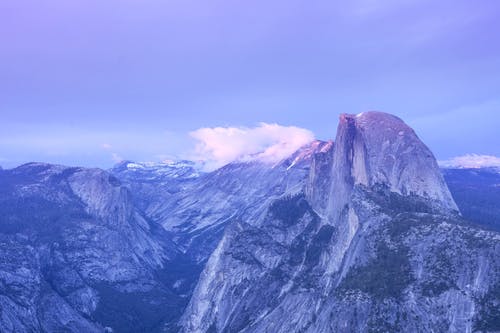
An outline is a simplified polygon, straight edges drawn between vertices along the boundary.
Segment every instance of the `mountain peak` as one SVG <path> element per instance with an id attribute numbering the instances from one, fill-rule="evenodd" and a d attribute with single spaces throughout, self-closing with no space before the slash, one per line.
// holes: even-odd
<path id="1" fill-rule="evenodd" d="M 333 141 L 314 140 L 300 148 L 291 155 L 282 161 L 287 167 L 289 169 L 298 165 L 305 163 L 309 166 L 313 159 L 315 155 L 320 153 L 324 153 L 331 149 L 333 145 Z"/>
<path id="2" fill-rule="evenodd" d="M 339 215 L 346 203 L 347 204 L 352 191 L 355 186 L 363 186 L 369 188 L 378 185 L 386 186 L 390 191 L 406 196 L 413 195 L 425 198 L 434 205 L 448 211 L 458 211 L 457 206 L 454 202 L 432 153 L 409 126 L 396 116 L 382 112 L 370 111 L 355 115 L 351 114 L 341 114 L 335 142 L 331 171 L 331 180 L 329 194 L 330 205 L 320 204 L 319 206 L 327 208 L 333 216 Z"/>
<path id="3" fill-rule="evenodd" d="M 176 187 L 178 182 L 187 181 L 195 179 L 202 175 L 203 173 L 198 165 L 194 162 L 183 160 L 177 161 L 149 162 L 140 162 L 126 161 L 116 164 L 113 168 L 109 170 L 111 173 L 127 183 L 137 183 L 135 182 L 149 183 L 154 182 L 154 183 Z"/>
<path id="4" fill-rule="evenodd" d="M 340 114 L 340 124 L 345 124 L 352 121 L 358 128 L 363 129 L 373 130 L 377 129 L 386 135 L 389 133 L 395 133 L 399 136 L 403 135 L 407 132 L 414 135 L 414 131 L 400 118 L 391 114 L 378 111 L 370 111 L 357 114 Z"/>

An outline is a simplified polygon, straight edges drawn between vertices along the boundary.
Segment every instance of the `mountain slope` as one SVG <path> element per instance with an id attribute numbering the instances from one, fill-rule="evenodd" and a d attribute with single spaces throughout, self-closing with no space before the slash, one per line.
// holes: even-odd
<path id="1" fill-rule="evenodd" d="M 332 143 L 316 141 L 303 147 L 286 159 L 274 165 L 258 161 L 248 162 L 234 162 L 210 173 L 193 175 L 193 171 L 187 172 L 187 177 L 184 176 L 184 168 L 160 180 L 153 176 L 159 172 L 142 173 L 144 169 L 130 168 L 125 172 L 116 168 L 112 169 L 113 174 L 128 186 L 139 200 L 151 198 L 143 209 L 148 218 L 162 225 L 174 240 L 179 250 L 185 253 L 198 263 L 204 263 L 219 241 L 226 225 L 232 221 L 243 219 L 259 210 L 263 203 L 286 193 L 294 193 L 300 190 L 307 177 L 311 161 L 315 154 L 330 149 Z M 147 180 L 153 185 L 147 188 L 143 187 L 145 180 L 152 177 L 155 181 Z"/>
<path id="2" fill-rule="evenodd" d="M 0 172 L 0 332 L 178 332 L 365 332 L 410 331 L 415 332 L 500 331 L 500 278 L 500 233 L 486 230 L 496 228 L 495 199 L 498 174 L 490 170 L 446 170 L 442 171 L 464 216 L 460 214 L 430 151 L 400 118 L 377 112 L 341 116 L 335 143 L 315 141 L 276 164 L 235 162 L 209 173 L 199 172 L 193 162 L 145 163 L 124 162 L 107 171 L 34 163 Z"/>
<path id="3" fill-rule="evenodd" d="M 186 184 L 194 181 L 203 174 L 198 168 L 194 162 L 188 161 L 154 163 L 150 162 L 143 163 L 127 161 L 123 161 L 114 166 L 109 172 L 121 181 L 123 185 L 129 189 L 133 196 L 134 204 L 147 215 L 151 215 L 156 208 L 162 205 L 185 188 Z"/>
<path id="4" fill-rule="evenodd" d="M 162 325 L 171 314 L 162 311 L 170 308 L 173 314 L 185 300 L 174 293 L 170 286 L 156 276 L 166 270 L 166 263 L 176 257 L 175 247 L 160 231 L 154 232 L 154 227 L 132 206 L 130 194 L 117 179 L 102 170 L 73 168 L 37 163 L 32 163 L 10 170 L 0 170 L 0 249 L 2 261 L 0 272 L 0 332 L 52 332 L 59 331 L 82 332 L 103 332 L 107 326 L 118 332 L 137 331 L 152 331 Z"/>
<path id="5" fill-rule="evenodd" d="M 355 116 L 342 115 L 334 147 L 328 154 L 317 154 L 308 181 L 301 190 L 264 203 L 258 214 L 232 223 L 208 261 L 181 322 L 183 332 L 300 332 L 471 331 L 475 328 L 486 330 L 500 329 L 495 305 L 499 303 L 500 237 L 497 233 L 475 228 L 462 219 L 431 153 L 410 128 L 395 116 L 372 112 Z"/>
<path id="6" fill-rule="evenodd" d="M 447 183 L 454 198 L 464 217 L 470 221 L 496 231 L 500 231 L 500 207 L 498 203 L 500 202 L 500 172 L 498 168 L 455 169 L 451 168 L 447 168 L 442 170 Z"/>
<path id="7" fill-rule="evenodd" d="M 234 163 L 210 174 L 199 173 L 191 163 L 148 164 L 125 162 L 118 165 L 109 172 L 96 169 L 73 168 L 39 163 L 30 163 L 14 169 L 0 171 L 0 249 L 4 264 L 0 270 L 0 332 L 38 332 L 66 330 L 72 332 L 101 332 L 108 329 L 117 332 L 132 332 L 176 331 L 176 323 L 190 296 L 206 260 L 219 240 L 227 223 L 259 210 L 260 202 L 269 200 L 275 195 L 297 191 L 298 184 L 305 181 L 312 156 L 315 152 L 332 145 L 321 142 L 315 142 L 276 165 L 261 163 Z"/>

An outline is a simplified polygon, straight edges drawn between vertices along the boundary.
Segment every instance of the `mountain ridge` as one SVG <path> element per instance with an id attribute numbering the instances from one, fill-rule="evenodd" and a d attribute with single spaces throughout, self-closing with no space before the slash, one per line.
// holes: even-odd
<path id="1" fill-rule="evenodd" d="M 106 332 L 144 331 L 149 332 L 265 332 L 466 331 L 500 331 L 495 310 L 500 302 L 500 237 L 498 232 L 484 230 L 491 218 L 482 211 L 467 208 L 467 189 L 475 183 L 478 199 L 488 194 L 495 203 L 498 177 L 475 170 L 476 174 L 454 173 L 444 170 L 446 184 L 431 152 L 401 119 L 386 114 L 369 112 L 361 115 L 342 115 L 335 141 L 314 141 L 278 163 L 235 162 L 209 173 L 199 172 L 192 162 L 140 163 L 125 161 L 109 170 L 91 169 L 35 163 L 0 171 L 0 249 L 4 263 L 0 272 L 0 331 L 13 332 L 73 331 Z M 479 217 L 475 226 L 463 218 Z M 454 197 L 465 215 L 459 216 Z"/>
<path id="2" fill-rule="evenodd" d="M 301 195 L 279 197 L 253 220 L 239 221 L 229 227 L 208 262 L 181 321 L 181 332 L 223 332 L 230 331 L 253 332 L 363 332 L 369 330 L 380 331 L 471 331 L 473 327 L 493 324 L 479 314 L 470 310 L 488 285 L 494 290 L 498 278 L 499 262 L 495 257 L 498 250 L 498 234 L 492 232 L 477 237 L 476 230 L 463 224 L 432 153 L 400 119 L 386 114 L 369 112 L 358 115 L 342 115 L 331 155 L 319 158 L 319 179 L 315 178 L 318 168 L 312 168 L 313 175 L 308 178 L 313 184 L 305 187 Z M 448 280 L 439 270 L 437 259 L 447 247 L 453 248 L 456 256 L 471 261 L 465 268 L 449 252 L 443 257 L 450 269 L 459 272 Z M 473 267 L 481 264 L 486 257 L 496 280 L 476 276 Z M 486 238 L 491 244 L 484 250 L 476 249 L 474 242 L 468 244 L 463 238 L 476 239 Z M 460 320 L 438 311 L 439 307 L 449 307 L 462 314 Z M 475 282 L 474 296 L 460 297 L 469 284 L 459 279 Z M 429 254 L 423 256 L 420 244 L 429 244 Z M 395 154 L 402 160 L 382 159 Z M 329 175 L 331 181 L 324 183 L 325 175 Z M 433 318 L 433 312 L 441 314 Z"/>

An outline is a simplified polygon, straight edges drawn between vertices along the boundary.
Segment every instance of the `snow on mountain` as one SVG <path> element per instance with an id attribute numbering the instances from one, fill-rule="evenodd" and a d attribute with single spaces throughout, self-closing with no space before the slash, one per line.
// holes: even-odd
<path id="1" fill-rule="evenodd" d="M 180 161 L 148 162 L 138 162 L 124 161 L 117 164 L 111 171 L 114 173 L 130 173 L 131 177 L 149 179 L 159 181 L 166 179 L 178 178 L 187 179 L 199 177 L 202 173 L 200 170 L 201 166 L 192 161 L 182 160 Z"/>
<path id="2" fill-rule="evenodd" d="M 439 161 L 439 165 L 444 168 L 469 168 L 473 169 L 482 168 L 500 168 L 500 157 L 488 155 L 470 154 L 460 156 L 447 160 Z"/>

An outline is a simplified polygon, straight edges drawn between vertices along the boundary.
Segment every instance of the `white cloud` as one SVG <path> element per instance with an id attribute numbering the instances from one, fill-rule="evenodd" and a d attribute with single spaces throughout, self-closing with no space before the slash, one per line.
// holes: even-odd
<path id="1" fill-rule="evenodd" d="M 444 167 L 453 168 L 472 168 L 495 167 L 500 167 L 500 157 L 493 156 L 489 155 L 467 154 L 467 155 L 456 157 L 449 160 L 439 161 L 440 166 Z"/>
<path id="2" fill-rule="evenodd" d="M 117 153 L 111 153 L 111 159 L 116 163 L 122 162 L 125 159 Z"/>
<path id="3" fill-rule="evenodd" d="M 215 169 L 236 160 L 243 161 L 257 160 L 272 163 L 282 160 L 304 145 L 314 140 L 314 136 L 312 132 L 302 128 L 291 126 L 283 126 L 276 124 L 260 123 L 259 126 L 251 128 L 241 127 L 225 127 L 203 128 L 190 132 L 190 136 L 197 141 L 193 158 L 204 161 L 207 169 Z"/>

